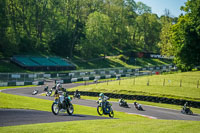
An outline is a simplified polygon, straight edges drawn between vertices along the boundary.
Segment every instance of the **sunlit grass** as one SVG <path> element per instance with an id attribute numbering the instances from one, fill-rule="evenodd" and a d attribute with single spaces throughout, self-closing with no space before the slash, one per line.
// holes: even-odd
<path id="1" fill-rule="evenodd" d="M 143 77 L 132 78 L 124 80 L 119 80 L 111 82 L 107 82 L 103 83 L 89 85 L 76 87 L 68 90 L 73 91 L 77 89 L 81 91 L 102 92 L 122 94 L 142 95 L 153 96 L 166 97 L 171 98 L 182 99 L 200 101 L 200 84 L 198 88 L 198 84 L 200 77 L 200 71 L 195 71 L 197 72 L 188 72 L 172 74 L 162 75 L 145 76 Z"/>
<path id="2" fill-rule="evenodd" d="M 35 87 L 37 85 L 28 85 L 26 86 L 8 86 L 0 87 L 0 90 L 6 89 L 19 88 L 31 87 Z"/>

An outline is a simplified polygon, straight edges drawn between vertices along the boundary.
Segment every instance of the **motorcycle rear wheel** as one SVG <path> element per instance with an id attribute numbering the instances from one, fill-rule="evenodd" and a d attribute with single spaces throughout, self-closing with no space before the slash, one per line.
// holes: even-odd
<path id="1" fill-rule="evenodd" d="M 57 103 L 53 103 L 52 106 L 52 112 L 54 115 L 58 115 L 59 113 L 59 107 Z"/>
<path id="2" fill-rule="evenodd" d="M 73 105 L 71 104 L 69 104 L 69 107 L 67 109 L 67 113 L 70 115 L 72 115 L 74 111 Z"/>
<path id="3" fill-rule="evenodd" d="M 103 115 L 103 109 L 99 104 L 97 107 L 97 111 L 100 116 Z"/>

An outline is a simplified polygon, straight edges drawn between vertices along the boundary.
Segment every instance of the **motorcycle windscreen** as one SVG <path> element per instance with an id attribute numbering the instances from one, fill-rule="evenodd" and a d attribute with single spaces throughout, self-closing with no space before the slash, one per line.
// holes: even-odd
<path id="1" fill-rule="evenodd" d="M 64 96 L 60 95 L 62 96 L 59 96 L 60 103 L 63 103 L 64 99 Z"/>
<path id="2" fill-rule="evenodd" d="M 69 95 L 68 97 L 69 101 L 71 101 L 71 97 Z"/>

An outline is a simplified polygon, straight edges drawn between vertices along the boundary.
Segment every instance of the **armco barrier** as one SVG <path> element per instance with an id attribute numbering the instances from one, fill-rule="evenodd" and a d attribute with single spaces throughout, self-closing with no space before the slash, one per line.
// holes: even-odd
<path id="1" fill-rule="evenodd" d="M 148 67 L 136 69 L 122 68 L 117 68 L 97 69 L 82 71 L 73 71 L 69 73 L 58 73 L 54 74 L 42 73 L 0 73 L 0 86 L 12 86 L 16 85 L 16 82 L 24 82 L 24 85 L 28 84 L 25 82 L 33 82 L 39 80 L 43 80 L 47 78 L 54 78 L 58 79 L 63 80 L 63 83 L 71 83 L 73 78 L 77 78 L 77 81 L 83 81 L 84 76 L 85 77 L 89 77 L 89 80 L 100 79 L 104 79 L 109 77 L 105 75 L 111 75 L 111 78 L 115 78 L 118 75 L 120 75 L 120 77 L 127 77 L 135 75 L 136 76 L 147 74 L 149 73 L 145 72 L 147 73 L 142 72 L 145 70 L 150 70 L 151 68 L 151 71 L 159 69 L 158 70 L 160 71 L 166 69 L 167 69 L 170 71 L 173 66 L 174 65 L 168 65 L 166 66 L 152 67 Z M 151 72 L 151 74 L 154 74 L 156 72 Z"/>
<path id="2" fill-rule="evenodd" d="M 29 81 L 24 81 L 26 82 L 6 82 L 0 83 L 0 86 L 18 86 L 31 85 L 44 85 L 44 81 L 31 81 L 33 82 Z"/>
<path id="3" fill-rule="evenodd" d="M 200 108 L 200 102 L 195 101 L 191 101 L 187 100 L 176 99 L 161 97 L 150 96 L 134 95 L 119 94 L 109 93 L 103 93 L 107 96 L 111 98 L 121 99 L 120 98 L 131 100 L 137 100 L 146 101 L 160 103 L 174 104 L 177 105 L 184 105 L 187 101 L 190 107 Z M 79 91 L 81 95 L 90 96 L 99 96 L 100 92 L 93 92 Z M 67 93 L 69 93 L 69 94 L 73 95 L 75 93 L 72 91 Z"/>

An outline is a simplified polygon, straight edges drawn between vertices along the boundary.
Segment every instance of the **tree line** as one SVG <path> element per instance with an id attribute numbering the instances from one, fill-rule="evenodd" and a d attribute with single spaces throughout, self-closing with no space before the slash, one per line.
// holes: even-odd
<path id="1" fill-rule="evenodd" d="M 151 12 L 151 7 L 141 2 L 136 2 L 133 0 L 0 0 L 0 55 L 7 57 L 16 54 L 36 53 L 49 54 L 53 54 L 64 57 L 70 57 L 77 56 L 85 58 L 91 58 L 109 55 L 113 55 L 121 53 L 125 54 L 131 51 L 137 52 L 135 51 L 154 53 L 161 52 L 166 55 L 172 55 L 180 53 L 179 45 L 186 45 L 177 40 L 186 37 L 184 39 L 197 38 L 186 43 L 193 43 L 194 46 L 198 45 L 199 33 L 198 29 L 199 23 L 199 18 L 194 16 L 199 14 L 198 6 L 199 0 L 189 0 L 182 9 L 187 13 L 178 17 L 180 18 L 173 17 L 166 8 L 161 18 Z M 195 35 L 186 36 L 190 34 L 188 33 L 182 34 L 179 28 L 188 26 L 196 28 Z M 179 59 L 182 60 L 181 55 L 178 55 L 175 61 L 179 63 Z M 199 60 L 199 53 L 194 57 Z M 178 45 L 176 41 L 182 43 Z M 181 29 L 185 31 L 189 29 Z M 179 34 L 183 35 L 180 38 Z M 192 12 L 194 10 L 196 14 Z M 191 62 L 196 60 L 190 60 Z M 184 62 L 182 62 L 183 67 Z"/>

